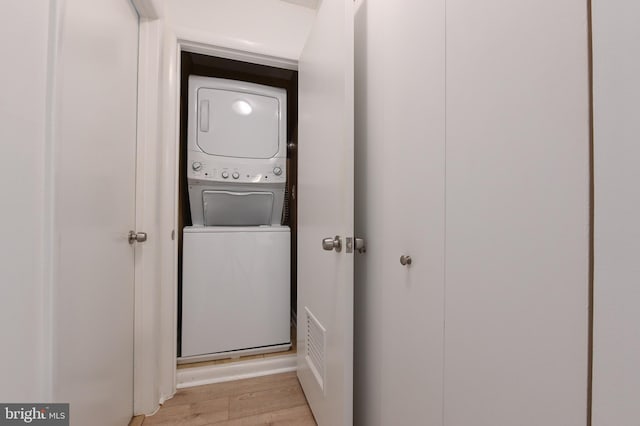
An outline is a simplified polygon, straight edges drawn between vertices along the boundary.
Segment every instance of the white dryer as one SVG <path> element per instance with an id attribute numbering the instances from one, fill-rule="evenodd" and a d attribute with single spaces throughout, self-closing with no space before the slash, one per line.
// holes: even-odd
<path id="1" fill-rule="evenodd" d="M 278 88 L 249 83 L 209 77 L 189 76 L 187 177 L 192 221 L 194 226 L 244 226 L 281 224 L 286 180 L 286 90 Z"/>

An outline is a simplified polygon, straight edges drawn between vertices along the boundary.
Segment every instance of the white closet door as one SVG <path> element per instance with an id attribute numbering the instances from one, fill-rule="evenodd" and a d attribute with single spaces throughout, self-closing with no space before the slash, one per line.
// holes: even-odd
<path id="1" fill-rule="evenodd" d="M 138 16 L 128 0 L 103 0 L 97 1 L 67 0 L 59 3 L 61 16 L 56 55 L 54 110 L 55 213 L 54 236 L 53 336 L 53 394 L 56 402 L 70 402 L 71 425 L 126 425 L 130 419 L 133 409 L 133 343 L 134 247 L 128 244 L 127 231 L 134 229 L 136 132 Z"/>
<path id="2" fill-rule="evenodd" d="M 446 255 L 444 417 L 446 426 L 585 426 L 587 413 L 589 192 L 589 151 L 587 5 L 583 0 L 555 1 L 447 0 L 446 210 Z"/>
<path id="3" fill-rule="evenodd" d="M 364 426 L 423 425 L 442 426 L 444 261 L 445 39 L 445 0 L 400 0 L 392 2 L 381 0 L 364 0 L 357 5 L 356 21 L 356 232 L 367 239 L 367 254 L 356 257 L 356 355 L 355 424 Z M 402 266 L 400 255 L 412 256 L 412 265 Z"/>
<path id="4" fill-rule="evenodd" d="M 594 282 L 594 354 L 593 377 L 593 426 L 631 426 L 639 423 L 640 370 L 637 365 L 640 358 L 640 231 L 640 164 L 640 119 L 640 52 L 637 47 L 640 36 L 640 3 L 636 0 L 595 0 L 593 4 L 594 38 L 594 150 L 595 193 L 594 254 L 595 259 Z"/>
<path id="5" fill-rule="evenodd" d="M 385 22 L 385 0 L 357 0 L 354 27 L 355 37 L 355 188 L 355 233 L 366 238 L 367 252 L 363 255 L 357 255 L 355 259 L 354 366 L 354 426 L 383 426 L 381 397 L 383 390 L 381 377 L 385 368 L 384 346 L 386 342 L 381 331 L 385 321 L 383 310 L 386 302 L 383 293 L 386 282 L 383 276 L 385 255 L 384 244 L 389 222 L 385 220 L 385 183 L 389 176 L 381 172 L 386 164 L 384 126 L 385 100 L 382 88 L 387 71 L 384 47 L 386 36 L 382 30 Z"/>
<path id="6" fill-rule="evenodd" d="M 384 163 L 379 172 L 384 174 L 383 191 L 386 201 L 382 210 L 388 222 L 383 222 L 384 236 L 382 242 L 384 275 L 382 312 L 384 321 L 381 325 L 382 351 L 385 367 L 381 369 L 382 394 L 381 425 L 442 425 L 442 402 L 444 317 L 444 247 L 445 107 L 445 0 L 393 0 L 371 9 L 385 16 L 377 29 L 384 33 L 384 41 L 375 48 L 383 50 L 385 75 L 379 83 L 383 88 L 385 96 L 382 118 L 384 124 L 383 141 Z M 400 261 L 402 255 L 411 256 L 411 264 L 403 266 Z"/>
<path id="7" fill-rule="evenodd" d="M 353 346 L 353 253 L 349 253 L 346 238 L 353 238 L 353 130 L 353 0 L 323 0 L 318 11 L 317 18 L 299 62 L 299 105 L 298 278 L 298 376 L 319 426 L 352 425 Z M 322 240 L 338 235 L 343 248 L 340 252 L 323 250 Z"/>

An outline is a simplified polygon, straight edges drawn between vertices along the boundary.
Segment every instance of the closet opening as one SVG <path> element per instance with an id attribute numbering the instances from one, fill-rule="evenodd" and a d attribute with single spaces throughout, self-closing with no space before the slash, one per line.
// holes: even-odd
<path id="1" fill-rule="evenodd" d="M 181 369 L 296 354 L 297 261 L 297 206 L 296 201 L 297 173 L 298 72 L 293 70 L 181 51 L 178 209 L 178 232 L 177 365 Z"/>

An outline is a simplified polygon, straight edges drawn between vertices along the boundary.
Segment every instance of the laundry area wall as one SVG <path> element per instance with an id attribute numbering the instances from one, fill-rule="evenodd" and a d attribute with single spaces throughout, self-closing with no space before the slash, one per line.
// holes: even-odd
<path id="1" fill-rule="evenodd" d="M 297 61 L 315 16 L 315 10 L 278 0 L 251 0 L 245 1 L 223 0 L 214 1 L 202 0 L 158 0 L 157 5 L 167 23 L 188 40 L 194 40 L 216 46 L 250 52 Z"/>

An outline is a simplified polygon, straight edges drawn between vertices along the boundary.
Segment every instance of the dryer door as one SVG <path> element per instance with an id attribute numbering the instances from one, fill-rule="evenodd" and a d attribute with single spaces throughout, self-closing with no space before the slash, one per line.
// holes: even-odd
<path id="1" fill-rule="evenodd" d="M 230 157 L 267 159 L 277 155 L 279 150 L 279 141 L 284 135 L 279 134 L 281 130 L 280 121 L 282 116 L 281 111 L 282 105 L 276 97 L 220 89 L 200 88 L 198 92 L 197 115 L 197 144 L 201 150 L 207 154 Z"/>
<path id="2" fill-rule="evenodd" d="M 274 198 L 273 192 L 244 192 L 222 191 L 202 191 L 203 200 L 204 220 L 204 226 L 246 226 L 271 225 Z"/>

